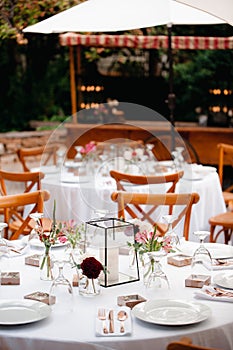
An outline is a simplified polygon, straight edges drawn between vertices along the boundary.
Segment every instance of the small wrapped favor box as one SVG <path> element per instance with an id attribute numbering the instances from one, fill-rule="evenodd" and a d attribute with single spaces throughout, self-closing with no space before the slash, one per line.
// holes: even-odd
<path id="1" fill-rule="evenodd" d="M 41 255 L 37 254 L 34 254 L 34 255 L 26 257 L 25 258 L 25 264 L 34 266 L 39 267 L 40 259 Z"/>
<path id="2" fill-rule="evenodd" d="M 185 286 L 187 287 L 191 287 L 202 288 L 204 284 L 205 285 L 209 285 L 211 282 L 211 276 L 205 275 L 199 275 L 193 274 L 186 278 L 185 281 Z"/>
<path id="3" fill-rule="evenodd" d="M 49 305 L 55 304 L 56 298 L 55 296 L 51 296 L 49 301 L 49 294 L 44 292 L 34 292 L 32 293 L 24 296 L 25 299 L 27 299 L 39 301 L 45 303 Z"/>
<path id="4" fill-rule="evenodd" d="M 132 295 L 118 296 L 117 301 L 118 306 L 126 306 L 132 309 L 133 307 L 139 303 L 144 302 L 147 300 L 141 296 L 137 294 Z"/>
<path id="5" fill-rule="evenodd" d="M 181 254 L 177 255 L 167 257 L 167 263 L 171 265 L 173 265 L 179 267 L 186 266 L 191 264 L 192 257 L 191 257 Z"/>
<path id="6" fill-rule="evenodd" d="M 18 272 L 1 272 L 1 285 L 19 285 L 20 283 L 20 273 Z"/>

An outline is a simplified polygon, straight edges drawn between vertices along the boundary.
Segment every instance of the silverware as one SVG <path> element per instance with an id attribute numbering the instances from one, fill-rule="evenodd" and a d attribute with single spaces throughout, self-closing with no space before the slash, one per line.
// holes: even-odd
<path id="1" fill-rule="evenodd" d="M 109 333 L 114 333 L 114 314 L 113 310 L 110 310 L 109 313 Z"/>
<path id="2" fill-rule="evenodd" d="M 211 291 L 207 289 L 205 290 L 206 294 L 208 294 L 214 297 L 214 296 L 217 297 L 233 297 L 233 292 L 229 292 L 223 289 L 217 287 L 213 287 L 214 292 Z"/>
<path id="3" fill-rule="evenodd" d="M 124 325 L 124 321 L 128 318 L 128 315 L 126 311 L 122 310 L 118 312 L 117 317 L 118 319 L 121 323 L 120 329 L 120 333 L 124 333 L 125 331 Z"/>
<path id="4" fill-rule="evenodd" d="M 104 308 L 99 308 L 98 311 L 98 319 L 102 321 L 102 325 L 103 331 L 104 334 L 108 334 L 108 330 L 106 324 L 106 312 Z"/>

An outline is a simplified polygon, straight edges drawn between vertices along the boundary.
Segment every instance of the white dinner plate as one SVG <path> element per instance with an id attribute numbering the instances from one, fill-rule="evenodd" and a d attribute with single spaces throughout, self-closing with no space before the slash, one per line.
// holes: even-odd
<path id="1" fill-rule="evenodd" d="M 222 259 L 229 258 L 233 257 L 233 246 L 223 244 L 219 243 L 204 243 L 204 245 L 209 251 L 213 259 Z M 198 248 L 199 244 L 197 243 L 193 244 L 195 243 L 190 244 L 189 242 L 184 242 L 186 243 L 182 244 L 180 248 L 181 250 L 184 255 L 192 256 L 195 250 Z"/>
<path id="2" fill-rule="evenodd" d="M 214 276 L 213 280 L 215 284 L 219 285 L 219 286 L 224 288 L 233 289 L 233 271 L 227 271 L 229 272 L 220 273 Z"/>
<path id="3" fill-rule="evenodd" d="M 33 168 L 34 173 L 35 172 L 40 171 L 44 173 L 45 174 L 54 174 L 59 172 L 59 168 L 54 165 L 50 165 L 52 166 L 42 166 L 37 168 Z"/>
<path id="4" fill-rule="evenodd" d="M 31 241 L 30 239 L 30 244 L 32 247 L 39 248 L 44 248 L 45 246 L 43 242 L 42 242 L 38 239 L 32 239 Z M 55 244 L 50 247 L 53 248 L 63 247 L 67 245 L 67 243 L 56 242 Z"/>
<path id="5" fill-rule="evenodd" d="M 65 167 L 74 168 L 80 168 L 78 167 L 82 166 L 81 162 L 67 161 L 64 163 Z"/>
<path id="6" fill-rule="evenodd" d="M 90 182 L 90 177 L 86 176 L 65 176 L 63 177 L 62 175 L 61 180 L 61 182 L 68 183 L 86 183 Z"/>
<path id="7" fill-rule="evenodd" d="M 39 321 L 46 318 L 50 315 L 51 311 L 51 307 L 44 303 L 32 300 L 15 300 L 8 299 L 10 300 L 4 299 L 6 300 L 0 300 L 0 325 L 17 325 L 30 323 L 34 322 Z"/>
<path id="8" fill-rule="evenodd" d="M 132 310 L 132 314 L 137 318 L 143 321 L 160 325 L 177 326 L 188 325 L 198 323 L 205 320 L 210 316 L 211 312 L 210 308 L 203 304 L 190 301 L 177 300 L 169 299 L 161 299 L 159 300 L 151 300 L 137 304 Z"/>
<path id="9" fill-rule="evenodd" d="M 174 165 L 174 161 L 170 160 L 166 160 L 168 161 L 159 161 L 158 164 L 165 167 L 173 167 Z"/>

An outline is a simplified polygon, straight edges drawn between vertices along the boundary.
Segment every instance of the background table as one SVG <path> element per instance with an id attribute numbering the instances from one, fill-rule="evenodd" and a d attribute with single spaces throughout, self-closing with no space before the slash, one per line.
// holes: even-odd
<path id="1" fill-rule="evenodd" d="M 45 202 L 45 215 L 52 218 L 53 202 L 55 198 L 57 203 L 56 212 L 56 216 L 58 220 L 64 220 L 73 219 L 78 222 L 83 222 L 89 220 L 94 217 L 96 217 L 95 210 L 104 209 L 109 211 L 109 215 L 113 216 L 117 216 L 117 205 L 111 199 L 111 193 L 116 190 L 115 183 L 112 178 L 99 176 L 95 177 L 90 177 L 88 182 L 72 183 L 61 182 L 61 173 L 49 174 L 42 180 L 42 188 L 48 190 L 51 195 L 50 201 Z M 199 202 L 193 206 L 190 225 L 190 240 L 196 240 L 192 232 L 199 230 L 209 230 L 209 226 L 208 219 L 212 216 L 226 211 L 226 209 L 217 172 L 211 172 L 200 180 L 189 180 L 181 179 L 177 187 L 177 192 L 183 193 L 192 192 L 197 192 L 200 196 Z M 158 185 L 151 185 L 146 187 L 138 186 L 128 186 L 129 191 L 134 192 L 142 192 L 146 190 L 154 193 L 158 192 L 162 193 L 166 190 L 164 186 Z M 159 213 L 161 219 L 161 213 Z"/>
<path id="2" fill-rule="evenodd" d="M 145 289 L 142 281 L 106 288 L 101 288 L 101 295 L 91 298 L 86 298 L 79 295 L 76 287 L 75 294 L 74 312 L 64 310 L 63 315 L 57 315 L 53 312 L 47 319 L 37 322 L 20 326 L 0 326 L 0 347 L 9 350 L 39 350 L 43 349 L 58 350 L 92 350 L 121 350 L 125 349 L 132 350 L 152 350 L 156 349 L 165 350 L 168 343 L 172 340 L 185 336 L 191 337 L 195 343 L 224 350 L 233 350 L 233 330 L 232 303 L 194 299 L 194 288 L 184 287 L 184 279 L 190 275 L 190 266 L 180 268 L 166 264 L 166 260 L 162 261 L 171 285 L 171 290 L 158 289 L 152 293 Z M 97 307 L 102 306 L 109 308 L 117 308 L 117 295 L 139 294 L 148 299 L 165 299 L 169 298 L 187 300 L 200 302 L 210 307 L 212 312 L 211 316 L 203 322 L 187 326 L 160 326 L 141 321 L 132 316 L 132 332 L 129 336 L 97 337 L 95 333 Z M 48 292 L 51 284 L 50 282 L 40 280 L 39 268 L 24 264 L 24 257 L 35 252 L 43 252 L 43 248 L 27 252 L 25 256 L 19 256 L 12 258 L 1 258 L 2 271 L 20 271 L 21 283 L 17 286 L 0 286 L 1 299 L 15 299 L 22 300 L 25 295 L 35 291 Z M 67 276 L 71 277 L 74 271 L 66 269 Z M 54 248 L 54 254 L 59 254 L 57 250 L 62 248 Z M 128 259 L 124 255 L 123 259 Z"/>

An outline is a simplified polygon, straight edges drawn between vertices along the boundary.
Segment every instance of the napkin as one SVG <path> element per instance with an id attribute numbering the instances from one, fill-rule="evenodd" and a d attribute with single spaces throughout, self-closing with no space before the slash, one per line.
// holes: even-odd
<path id="1" fill-rule="evenodd" d="M 195 291 L 194 294 L 196 298 L 206 299 L 216 301 L 220 301 L 233 302 L 233 290 L 232 292 L 221 288 L 210 286 L 206 286 L 204 285 L 199 291 Z"/>
<path id="2" fill-rule="evenodd" d="M 113 310 L 114 333 L 107 332 L 109 333 L 105 334 L 103 331 L 103 321 L 98 319 L 98 311 L 99 307 L 98 307 L 96 315 L 96 336 L 110 337 L 115 336 L 125 336 L 131 334 L 132 329 L 131 318 L 131 312 L 130 308 L 126 307 L 115 308 L 109 309 L 105 308 L 106 312 L 106 319 L 105 323 L 107 327 L 108 331 L 109 329 L 110 322 L 108 318 L 110 309 L 111 310 Z M 123 322 L 125 331 L 126 332 L 122 333 L 120 331 L 121 322 L 117 319 L 117 313 L 121 310 L 123 310 L 127 312 L 128 316 L 128 318 Z"/>
<path id="3" fill-rule="evenodd" d="M 0 256 L 13 257 L 19 256 L 25 254 L 28 248 L 27 244 L 23 243 L 25 242 L 17 241 L 12 241 L 5 239 L 4 238 L 4 243 L 5 241 L 6 245 L 0 245 Z"/>

